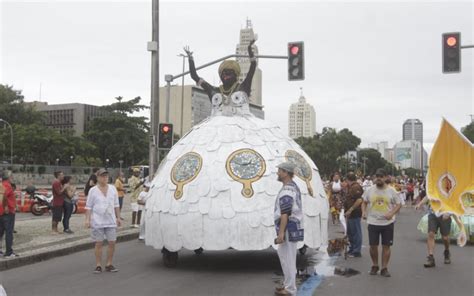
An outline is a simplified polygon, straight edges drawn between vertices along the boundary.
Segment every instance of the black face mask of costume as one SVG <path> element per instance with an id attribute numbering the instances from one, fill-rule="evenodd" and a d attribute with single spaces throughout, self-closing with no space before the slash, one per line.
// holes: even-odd
<path id="1" fill-rule="evenodd" d="M 223 84 L 223 86 L 227 91 L 237 80 L 237 78 L 235 73 L 234 70 L 230 69 L 224 69 L 221 74 L 220 77 Z"/>

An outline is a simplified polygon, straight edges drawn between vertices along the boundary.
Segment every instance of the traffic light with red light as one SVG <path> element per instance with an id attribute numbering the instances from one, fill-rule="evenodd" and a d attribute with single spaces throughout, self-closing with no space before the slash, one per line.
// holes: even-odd
<path id="1" fill-rule="evenodd" d="M 291 81 L 300 80 L 304 80 L 305 76 L 304 71 L 304 42 L 288 42 L 288 80 Z"/>
<path id="2" fill-rule="evenodd" d="M 165 149 L 169 149 L 172 147 L 173 143 L 173 125 L 169 123 L 160 123 L 159 126 L 158 148 Z"/>
<path id="3" fill-rule="evenodd" d="M 443 49 L 442 58 L 442 69 L 443 73 L 457 73 L 461 72 L 461 35 L 458 31 L 453 33 L 446 33 L 442 34 L 442 44 Z"/>

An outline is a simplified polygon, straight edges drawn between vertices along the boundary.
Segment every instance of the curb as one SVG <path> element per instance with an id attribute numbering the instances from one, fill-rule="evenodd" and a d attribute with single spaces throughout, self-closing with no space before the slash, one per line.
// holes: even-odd
<path id="1" fill-rule="evenodd" d="M 93 248 L 95 244 L 89 238 L 85 239 L 79 240 L 77 244 L 73 243 L 69 246 L 63 246 L 57 247 L 59 246 L 51 247 L 56 249 L 40 251 L 40 252 L 34 254 L 23 256 L 19 256 L 15 258 L 11 259 L 0 259 L 0 271 L 2 271 L 31 264 L 74 253 Z M 131 232 L 117 235 L 117 243 L 122 242 L 138 239 L 139 233 L 138 231 Z"/>

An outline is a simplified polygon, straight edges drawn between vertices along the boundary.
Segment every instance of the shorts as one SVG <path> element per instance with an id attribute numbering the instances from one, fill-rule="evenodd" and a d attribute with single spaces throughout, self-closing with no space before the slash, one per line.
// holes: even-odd
<path id="1" fill-rule="evenodd" d="M 432 213 L 428 215 L 428 232 L 432 232 L 436 234 L 439 227 L 440 232 L 442 236 L 449 236 L 451 228 L 451 217 L 445 220 L 441 217 L 443 216 L 438 217 L 434 214 Z"/>
<path id="2" fill-rule="evenodd" d="M 53 206 L 51 210 L 52 214 L 52 221 L 56 222 L 60 222 L 62 220 L 63 212 L 63 207 L 62 205 L 60 206 Z"/>
<path id="3" fill-rule="evenodd" d="M 131 203 L 131 208 L 133 212 L 141 211 L 145 209 L 144 205 L 139 205 L 136 201 L 135 203 Z"/>
<path id="4" fill-rule="evenodd" d="M 116 241 L 117 236 L 115 227 L 106 227 L 104 228 L 92 228 L 91 237 L 95 242 L 101 242 L 104 240 L 110 241 L 108 242 Z"/>
<path id="5" fill-rule="evenodd" d="M 388 225 L 379 226 L 381 225 L 373 225 L 369 224 L 368 226 L 369 244 L 371 246 L 378 246 L 380 242 L 380 235 L 382 239 L 382 245 L 386 246 L 390 246 L 393 245 L 394 227 L 394 223 L 392 223 Z"/>

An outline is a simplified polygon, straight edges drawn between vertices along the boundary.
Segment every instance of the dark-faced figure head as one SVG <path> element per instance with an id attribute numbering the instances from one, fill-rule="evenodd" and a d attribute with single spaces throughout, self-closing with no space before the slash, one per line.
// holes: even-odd
<path id="1" fill-rule="evenodd" d="M 240 68 L 239 64 L 235 61 L 231 60 L 224 60 L 226 61 L 222 62 L 219 68 L 218 73 L 219 71 L 219 76 L 222 82 L 225 89 L 227 89 L 231 87 L 238 79 L 239 74 L 240 76 Z"/>

